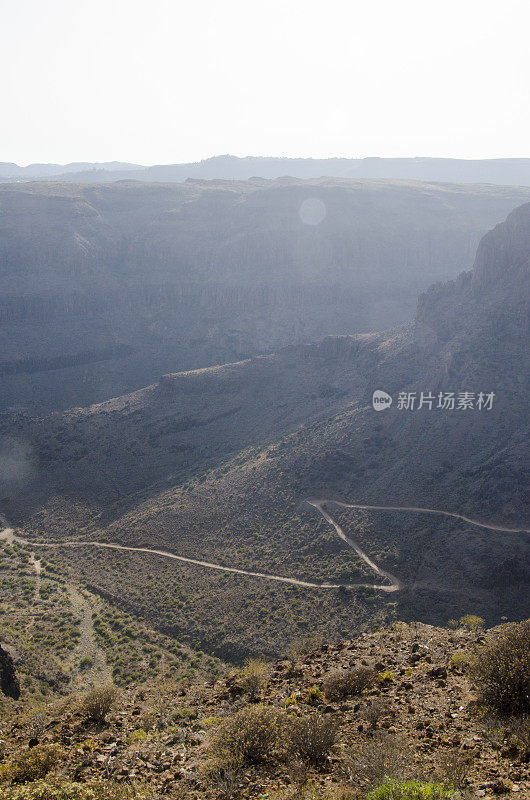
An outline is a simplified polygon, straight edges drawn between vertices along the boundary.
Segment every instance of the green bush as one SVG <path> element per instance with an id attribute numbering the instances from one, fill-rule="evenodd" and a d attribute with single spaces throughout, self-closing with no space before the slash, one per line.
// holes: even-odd
<path id="1" fill-rule="evenodd" d="M 322 702 L 323 698 L 323 694 L 317 685 L 313 685 L 305 691 L 302 697 L 303 702 L 313 706 L 317 705 Z"/>
<path id="2" fill-rule="evenodd" d="M 456 800 L 461 797 L 460 793 L 454 790 L 449 789 L 438 783 L 423 782 L 415 780 L 405 781 L 389 781 L 369 793 L 364 800 Z"/>
<path id="3" fill-rule="evenodd" d="M 472 658 L 471 653 L 467 651 L 461 650 L 459 651 L 455 651 L 451 656 L 449 660 L 449 668 L 453 671 L 465 671 L 470 665 Z"/>
<path id="4" fill-rule="evenodd" d="M 349 697 L 358 695 L 375 684 L 377 680 L 377 674 L 373 669 L 362 667 L 343 672 L 338 672 L 329 676 L 324 683 L 324 692 L 327 698 L 332 701 L 340 701 Z"/>
<path id="5" fill-rule="evenodd" d="M 522 622 L 505 625 L 495 639 L 484 648 L 473 664 L 472 673 L 478 686 L 482 702 L 489 708 L 504 713 L 521 714 L 530 712 L 530 619 Z"/>

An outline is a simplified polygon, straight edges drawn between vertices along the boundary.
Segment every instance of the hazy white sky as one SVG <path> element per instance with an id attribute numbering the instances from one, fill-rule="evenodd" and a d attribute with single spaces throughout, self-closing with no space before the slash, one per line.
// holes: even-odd
<path id="1" fill-rule="evenodd" d="M 0 160 L 20 163 L 121 160 L 150 164 L 200 160 L 214 154 L 360 157 L 433 155 L 474 158 L 530 156 L 530 58 L 529 51 L 530 5 L 527 0 L 270 0 L 261 3 L 245 0 L 2 0 L 0 15 Z"/>

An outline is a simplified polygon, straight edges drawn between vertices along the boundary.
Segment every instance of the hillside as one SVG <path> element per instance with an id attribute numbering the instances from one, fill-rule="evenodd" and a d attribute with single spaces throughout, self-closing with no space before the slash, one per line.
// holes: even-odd
<path id="1" fill-rule="evenodd" d="M 418 294 L 434 282 L 453 278 L 470 265 L 480 237 L 530 196 L 528 188 L 328 178 L 305 181 L 286 178 L 277 180 L 223 181 L 191 181 L 181 184 L 145 184 L 127 180 L 109 184 L 20 183 L 0 185 L 0 352 L 1 406 L 32 414 L 97 403 L 153 383 L 163 374 L 233 362 L 293 344 L 317 342 L 326 336 L 383 330 L 411 319 Z"/>
<path id="2" fill-rule="evenodd" d="M 472 617 L 451 629 L 399 622 L 389 628 L 336 643 L 301 641 L 274 663 L 257 662 L 241 671 L 225 670 L 210 681 L 192 679 L 145 681 L 130 684 L 107 696 L 103 719 L 90 719 L 88 701 L 80 694 L 38 705 L 26 696 L 19 704 L 0 695 L 3 759 L 0 763 L 0 793 L 12 774 L 23 788 L 8 784 L 2 797 L 42 797 L 46 788 L 77 800 L 132 798 L 270 798 L 274 800 L 356 800 L 388 778 L 420 778 L 445 784 L 446 795 L 416 795 L 451 800 L 489 799 L 513 793 L 522 800 L 530 795 L 527 728 L 523 718 L 502 718 L 483 711 L 469 667 L 502 634 L 502 629 L 483 631 Z M 239 753 L 238 743 L 247 737 L 247 749 Z"/>
<path id="3" fill-rule="evenodd" d="M 44 703 L 53 698 L 111 682 L 120 687 L 153 678 L 179 680 L 214 674 L 219 668 L 219 662 L 154 630 L 140 620 L 119 610 L 112 601 L 92 592 L 87 585 L 80 585 L 78 578 L 69 566 L 59 570 L 44 557 L 36 557 L 31 547 L 21 545 L 9 538 L 0 540 L 0 694 L 25 702 Z"/>
<path id="4" fill-rule="evenodd" d="M 277 654 L 295 635 L 311 629 L 333 638 L 348 635 L 377 620 L 416 619 L 439 623 L 472 609 L 496 624 L 502 616 L 517 618 L 529 614 L 528 501 L 525 485 L 528 427 L 527 400 L 530 204 L 524 205 L 482 239 L 472 271 L 421 296 L 415 323 L 385 334 L 329 338 L 320 344 L 289 348 L 274 355 L 198 371 L 169 375 L 145 390 L 95 406 L 37 420 L 5 415 L 2 432 L 11 436 L 11 460 L 26 471 L 23 480 L 6 485 L 6 516 L 22 524 L 26 535 L 44 542 L 85 542 L 49 548 L 46 555 L 61 568 L 70 564 L 85 582 L 166 633 L 183 638 L 221 657 L 239 660 L 252 653 Z M 495 393 L 492 410 L 399 409 L 397 394 L 419 392 Z M 465 515 L 471 521 L 420 511 L 353 509 L 337 505 L 335 500 L 379 506 L 413 506 Z M 379 414 L 371 408 L 372 391 L 383 387 L 397 399 L 389 410 Z M 400 582 L 398 592 L 382 590 L 387 581 L 374 574 L 369 558 Z M 89 541 L 165 551 L 161 554 L 93 548 Z M 368 560 L 343 543 L 324 511 L 361 550 Z M 325 586 L 309 588 L 276 579 L 287 578 Z M 178 562 L 163 553 L 208 564 Z M 263 576 L 234 574 L 233 568 Z M 307 501 L 322 500 L 321 510 Z M 359 582 L 376 588 L 354 588 Z"/>

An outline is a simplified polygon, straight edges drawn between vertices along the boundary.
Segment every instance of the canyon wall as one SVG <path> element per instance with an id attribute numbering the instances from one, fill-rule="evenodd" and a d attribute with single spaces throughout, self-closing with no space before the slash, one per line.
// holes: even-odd
<path id="1" fill-rule="evenodd" d="M 170 185 L 125 181 L 107 185 L 43 184 L 0 185 L 0 408 L 39 413 L 97 402 L 157 381 L 161 374 L 233 361 L 292 344 L 317 341 L 325 336 L 386 329 L 412 318 L 418 294 L 434 282 L 454 277 L 471 265 L 479 238 L 530 195 L 530 189 L 379 181 L 258 179 L 244 182 L 196 181 Z"/>

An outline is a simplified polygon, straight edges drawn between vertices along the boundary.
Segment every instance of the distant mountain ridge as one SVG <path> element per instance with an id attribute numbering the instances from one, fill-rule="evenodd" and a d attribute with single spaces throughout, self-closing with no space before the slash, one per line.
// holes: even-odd
<path id="1" fill-rule="evenodd" d="M 13 178 L 17 179 L 30 180 L 41 178 L 48 178 L 86 171 L 105 171 L 114 172 L 119 171 L 138 170 L 144 168 L 140 165 L 124 163 L 124 162 L 113 161 L 111 162 L 72 162 L 64 165 L 49 163 L 40 164 L 36 163 L 23 167 L 11 162 L 0 162 L 0 180 Z"/>
<path id="2" fill-rule="evenodd" d="M 122 181 L 104 184 L 41 182 L 0 185 L 0 374 L 2 378 L 0 408 L 16 407 L 39 413 L 98 402 L 155 382 L 161 374 L 239 360 L 291 344 L 319 341 L 328 334 L 347 334 L 387 329 L 412 318 L 418 294 L 436 282 L 453 278 L 470 265 L 480 237 L 530 197 L 530 188 L 331 178 L 310 180 L 196 181 L 168 184 Z M 326 211 L 318 225 L 304 223 L 302 210 L 308 202 Z"/>
<path id="3" fill-rule="evenodd" d="M 0 181 L 27 180 L 58 178 L 63 181 L 88 182 L 111 182 L 123 179 L 126 172 L 127 178 L 147 182 L 181 182 L 191 179 L 247 180 L 253 177 L 275 179 L 286 176 L 304 179 L 332 177 L 367 179 L 395 179 L 459 183 L 488 183 L 502 185 L 530 186 L 530 158 L 461 159 L 425 157 L 409 158 L 331 158 L 325 159 L 276 157 L 239 157 L 231 155 L 219 155 L 198 162 L 148 166 L 120 162 L 53 164 L 34 164 L 24 167 L 9 163 L 0 163 Z"/>

